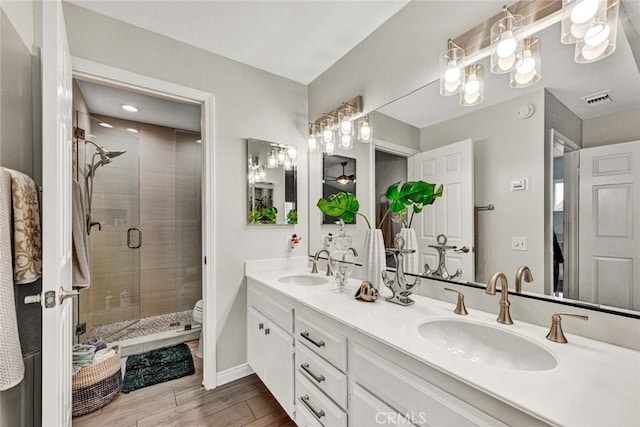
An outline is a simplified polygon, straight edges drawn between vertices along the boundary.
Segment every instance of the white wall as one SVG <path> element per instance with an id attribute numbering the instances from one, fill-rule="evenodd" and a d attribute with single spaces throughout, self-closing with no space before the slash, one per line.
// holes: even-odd
<path id="1" fill-rule="evenodd" d="M 399 145 L 416 150 L 420 150 L 420 129 L 401 121 L 381 113 L 375 111 L 368 115 L 371 117 L 371 125 L 373 129 L 375 139 L 393 143 Z"/>
<path id="2" fill-rule="evenodd" d="M 520 264 L 531 267 L 536 282 L 526 285 L 528 291 L 543 292 L 544 252 L 544 90 L 540 89 L 504 103 L 477 110 L 463 116 L 422 129 L 421 138 L 421 152 L 469 138 L 473 140 L 474 154 L 474 192 L 476 205 L 494 204 L 495 211 L 479 212 L 478 229 L 476 280 L 485 283 L 495 271 L 504 272 L 511 280 Z M 511 236 L 526 236 L 528 240 L 528 251 L 512 251 L 511 246 Z M 521 178 L 529 178 L 529 191 L 510 192 L 509 181 Z M 527 104 L 533 104 L 536 112 L 529 119 L 521 120 L 516 117 L 517 108 Z"/>
<path id="3" fill-rule="evenodd" d="M 640 140 L 640 107 L 636 107 L 631 109 L 592 119 L 584 120 L 582 129 L 583 137 L 583 148 Z"/>
<path id="4" fill-rule="evenodd" d="M 293 233 L 306 237 L 307 229 L 307 173 L 301 168 L 298 175 L 300 211 L 298 226 L 273 226 L 249 227 L 246 223 L 247 190 L 246 179 L 246 137 L 293 145 L 299 148 L 299 164 L 306 164 L 305 133 L 307 122 L 307 88 L 303 85 L 270 74 L 242 64 L 70 4 L 63 4 L 72 55 L 126 70 L 206 91 L 215 94 L 215 117 L 214 132 L 216 140 L 214 173 L 216 197 L 214 204 L 217 233 L 215 240 L 216 260 L 218 339 L 218 372 L 246 362 L 246 288 L 243 266 L 244 260 L 289 256 L 285 249 L 285 238 Z M 307 253 L 308 239 L 304 238 L 297 251 L 301 254 Z"/>

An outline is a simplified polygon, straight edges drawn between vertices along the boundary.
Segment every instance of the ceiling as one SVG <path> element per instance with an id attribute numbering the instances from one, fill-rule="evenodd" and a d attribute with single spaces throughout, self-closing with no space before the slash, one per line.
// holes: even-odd
<path id="1" fill-rule="evenodd" d="M 144 123 L 197 132 L 201 132 L 201 114 L 199 105 L 182 103 L 140 94 L 85 81 L 77 80 L 78 84 L 91 113 Z M 126 104 L 138 107 L 141 111 L 133 113 L 125 111 L 121 107 Z"/>
<path id="2" fill-rule="evenodd" d="M 489 58 L 480 61 L 485 67 L 485 100 L 477 107 L 460 107 L 458 96 L 443 97 L 439 93 L 439 82 L 435 81 L 425 87 L 378 110 L 382 113 L 409 124 L 419 129 L 518 97 L 526 93 L 546 88 L 581 119 L 585 120 L 628 109 L 639 105 L 640 95 L 640 74 L 628 41 L 622 28 L 618 27 L 617 49 L 610 57 L 590 64 L 579 64 L 574 61 L 574 45 L 565 45 L 560 42 L 559 23 L 537 34 L 542 38 L 542 78 L 537 84 L 525 89 L 510 89 L 508 75 L 495 75 L 489 72 Z M 608 89 L 614 102 L 590 107 L 580 98 L 594 94 Z"/>
<path id="3" fill-rule="evenodd" d="M 409 0 L 366 0 L 344 1 L 310 0 L 283 1 L 265 0 L 261 1 L 241 0 L 224 1 L 170 0 L 159 1 L 147 0 L 116 1 L 112 0 L 66 0 L 71 3 L 108 16 L 203 49 L 306 85 L 315 79 L 408 3 Z"/>

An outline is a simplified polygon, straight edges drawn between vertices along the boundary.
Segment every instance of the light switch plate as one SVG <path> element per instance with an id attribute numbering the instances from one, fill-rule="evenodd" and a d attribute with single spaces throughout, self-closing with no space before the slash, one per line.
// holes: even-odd
<path id="1" fill-rule="evenodd" d="M 524 236 L 512 236 L 512 250 L 521 251 L 528 251 L 528 238 Z"/>

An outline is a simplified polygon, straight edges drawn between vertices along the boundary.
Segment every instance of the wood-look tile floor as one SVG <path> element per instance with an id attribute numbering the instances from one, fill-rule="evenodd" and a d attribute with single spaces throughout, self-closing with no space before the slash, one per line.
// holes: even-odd
<path id="1" fill-rule="evenodd" d="M 73 427 L 106 427 L 197 426 L 217 427 L 222 426 L 273 427 L 277 426 L 296 427 L 294 423 L 269 392 L 255 374 L 218 387 L 214 390 L 208 391 L 202 387 L 202 360 L 194 356 L 196 371 L 194 375 L 140 389 L 127 394 L 121 394 L 108 405 L 93 413 L 73 419 Z M 197 340 L 188 343 L 193 354 L 197 346 Z"/>

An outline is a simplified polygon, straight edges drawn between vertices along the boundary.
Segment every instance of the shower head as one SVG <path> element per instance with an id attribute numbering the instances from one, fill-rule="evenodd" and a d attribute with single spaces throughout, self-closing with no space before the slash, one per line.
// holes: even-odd
<path id="1" fill-rule="evenodd" d="M 111 158 L 105 156 L 100 159 L 97 163 L 93 164 L 88 164 L 87 167 L 88 165 L 87 177 L 94 177 L 97 169 L 101 166 L 103 166 L 112 162 Z"/>
<path id="2" fill-rule="evenodd" d="M 92 141 L 86 140 L 85 142 L 93 145 L 96 149 L 101 158 L 101 161 L 105 161 L 103 164 L 106 164 L 110 162 L 106 162 L 105 159 L 112 159 L 117 157 L 127 152 L 124 150 L 116 150 L 112 151 L 108 150 L 101 146 L 100 146 Z"/>

